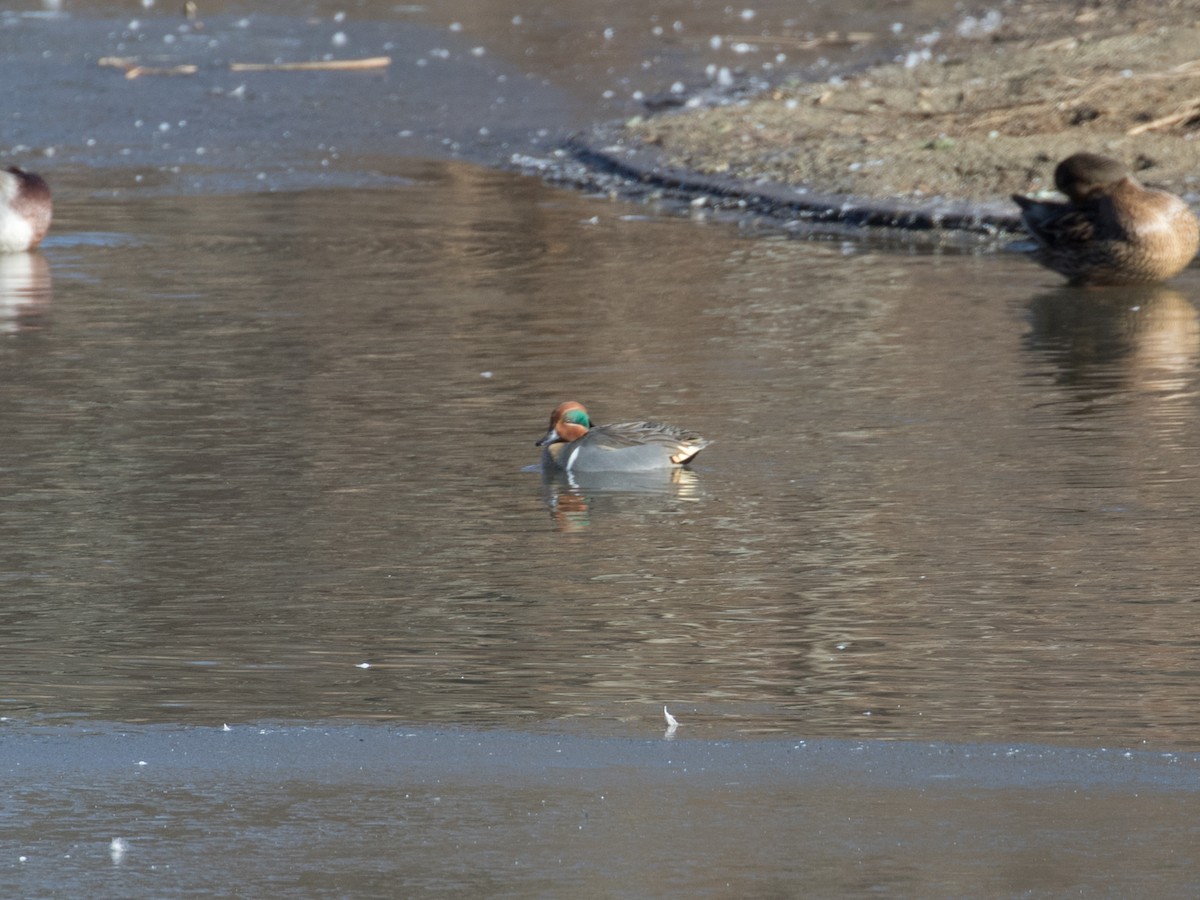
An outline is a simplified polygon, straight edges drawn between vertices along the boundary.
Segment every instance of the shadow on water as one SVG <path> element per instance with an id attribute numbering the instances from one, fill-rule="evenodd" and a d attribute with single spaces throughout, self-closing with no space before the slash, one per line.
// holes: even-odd
<path id="1" fill-rule="evenodd" d="M 62 725 L 5 738 L 6 759 L 24 774 L 6 786 L 6 880 L 13 895 L 117 897 L 242 893 L 356 897 L 437 894 L 505 896 L 778 896 L 1003 896 L 1052 894 L 1184 896 L 1196 885 L 1196 756 L 1033 746 L 848 741 L 676 742 L 337 725 L 240 728 L 107 728 L 102 724 L 84 730 Z"/>

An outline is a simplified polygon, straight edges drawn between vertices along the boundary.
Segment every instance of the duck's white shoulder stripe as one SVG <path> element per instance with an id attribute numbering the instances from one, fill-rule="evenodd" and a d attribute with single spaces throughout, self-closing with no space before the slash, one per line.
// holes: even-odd
<path id="1" fill-rule="evenodd" d="M 564 469 L 569 472 L 571 471 L 578 455 L 582 447 L 577 446 L 574 450 L 572 450 L 568 457 Z"/>

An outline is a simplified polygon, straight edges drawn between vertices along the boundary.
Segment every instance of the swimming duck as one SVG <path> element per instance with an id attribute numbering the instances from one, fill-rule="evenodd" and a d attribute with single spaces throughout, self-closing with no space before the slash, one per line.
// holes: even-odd
<path id="1" fill-rule="evenodd" d="M 0 168 L 0 252 L 21 252 L 36 248 L 45 235 L 50 225 L 52 210 L 51 193 L 45 181 L 39 176 L 16 167 Z"/>
<path id="2" fill-rule="evenodd" d="M 1161 282 L 1181 272 L 1200 249 L 1200 225 L 1185 201 L 1168 192 L 1144 187 L 1119 160 L 1081 151 L 1060 162 L 1055 171 L 1055 186 L 1070 202 L 1046 202 L 1015 194 L 1011 197 L 1021 208 L 1022 220 L 1039 246 L 1032 256 L 1039 263 L 1067 277 L 1071 284 L 1111 285 Z"/>
<path id="3" fill-rule="evenodd" d="M 710 443 L 694 432 L 655 422 L 633 422 L 594 426 L 585 408 L 579 402 L 567 401 L 556 407 L 551 416 L 549 431 L 536 445 L 543 447 L 542 461 L 544 467 L 569 472 L 641 472 L 687 465 Z"/>

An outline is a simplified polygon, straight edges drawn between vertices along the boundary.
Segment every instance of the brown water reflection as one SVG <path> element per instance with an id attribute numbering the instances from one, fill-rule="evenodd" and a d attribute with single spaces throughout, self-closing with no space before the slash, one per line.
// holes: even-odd
<path id="1" fill-rule="evenodd" d="M 6 335 L 0 345 L 4 712 L 195 722 L 339 716 L 645 733 L 659 730 L 664 702 L 695 738 L 736 732 L 1198 744 L 1193 560 L 1185 535 L 1200 518 L 1196 473 L 1194 276 L 1139 297 L 1048 294 L 1045 274 L 1015 255 L 958 256 L 861 243 L 737 236 L 723 226 L 643 218 L 640 210 L 551 191 L 536 182 L 458 164 L 392 163 L 400 189 L 65 203 L 45 255 L 55 282 L 45 328 Z M 685 480 L 649 492 L 542 483 L 530 439 L 553 404 L 569 393 L 606 420 L 650 416 L 686 423 L 715 441 Z"/>

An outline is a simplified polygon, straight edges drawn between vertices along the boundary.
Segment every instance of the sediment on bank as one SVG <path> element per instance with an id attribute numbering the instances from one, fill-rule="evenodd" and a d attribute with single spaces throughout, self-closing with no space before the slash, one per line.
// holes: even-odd
<path id="1" fill-rule="evenodd" d="M 1010 193 L 1050 194 L 1055 162 L 1084 148 L 1122 159 L 1148 184 L 1178 193 L 1196 205 L 1200 200 L 1200 42 L 1195 4 L 1153 0 L 1135 5 L 1063 7 L 1061 3 L 1035 2 L 961 20 L 949 33 L 923 36 L 901 60 L 818 83 L 791 81 L 747 99 L 637 117 L 573 137 L 566 150 L 588 168 L 639 186 L 720 204 L 736 204 L 771 217 L 912 229 L 946 229 L 990 233 L 1020 230 Z"/>

